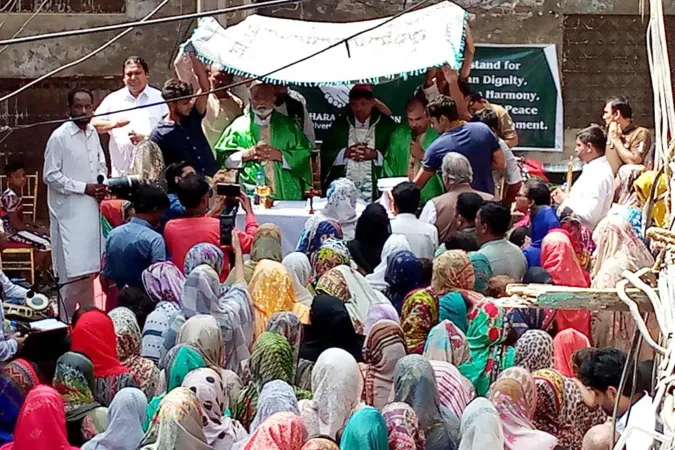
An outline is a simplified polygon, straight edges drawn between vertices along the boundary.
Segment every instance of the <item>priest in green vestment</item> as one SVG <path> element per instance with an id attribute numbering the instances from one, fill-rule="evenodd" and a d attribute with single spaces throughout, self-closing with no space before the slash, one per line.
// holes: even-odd
<path id="1" fill-rule="evenodd" d="M 395 122 L 388 116 L 381 113 L 376 107 L 376 100 L 369 85 L 355 85 L 349 93 L 349 104 L 346 112 L 338 117 L 328 131 L 320 149 L 322 187 L 324 194 L 333 180 L 346 177 L 352 180 L 358 189 L 360 198 L 367 201 L 375 201 L 378 197 L 377 180 L 382 174 L 382 167 L 392 134 L 396 126 Z"/>
<path id="2" fill-rule="evenodd" d="M 310 162 L 312 146 L 307 138 L 295 121 L 274 109 L 275 91 L 272 85 L 258 84 L 251 87 L 250 111 L 234 120 L 226 129 L 215 146 L 217 160 L 221 168 L 241 169 L 240 180 L 249 192 L 255 188 L 258 174 L 262 172 L 267 186 L 272 190 L 271 198 L 279 200 L 302 200 L 304 193 L 312 186 L 312 180 Z"/>
<path id="3" fill-rule="evenodd" d="M 384 159 L 383 172 L 385 177 L 408 177 L 410 181 L 414 179 L 424 159 L 424 151 L 439 135 L 430 125 L 430 121 L 426 113 L 425 100 L 414 96 L 408 103 L 406 107 L 406 115 L 407 121 L 399 125 L 391 136 L 390 144 Z M 444 186 L 440 174 L 436 173 L 421 191 L 423 205 L 429 200 L 444 193 Z"/>

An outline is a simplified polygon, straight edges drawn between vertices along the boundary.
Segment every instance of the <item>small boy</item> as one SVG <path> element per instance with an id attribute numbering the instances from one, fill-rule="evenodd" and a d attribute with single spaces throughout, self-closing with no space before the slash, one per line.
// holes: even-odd
<path id="1" fill-rule="evenodd" d="M 0 206 L 4 228 L 9 242 L 32 245 L 40 254 L 36 256 L 36 265 L 46 269 L 50 258 L 51 244 L 47 230 L 34 224 L 28 224 L 24 223 L 23 206 L 23 201 L 20 195 L 26 183 L 25 165 L 19 161 L 9 161 L 5 168 L 5 174 L 7 178 L 7 188 L 0 197 Z"/>

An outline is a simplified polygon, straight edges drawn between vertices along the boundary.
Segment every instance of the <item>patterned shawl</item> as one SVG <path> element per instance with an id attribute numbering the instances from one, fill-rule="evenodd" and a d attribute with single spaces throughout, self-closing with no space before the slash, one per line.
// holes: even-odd
<path id="1" fill-rule="evenodd" d="M 422 354 L 424 349 L 425 344 L 430 331 L 439 322 L 438 302 L 436 297 L 430 289 L 422 289 L 409 294 L 404 301 L 401 316 L 401 325 L 404 335 L 408 354 Z"/>
<path id="2" fill-rule="evenodd" d="M 21 408 L 29 391 L 36 386 L 40 384 L 37 372 L 33 366 L 27 361 L 23 359 L 16 359 L 5 364 L 0 373 L 0 409 L 3 413 L 0 416 L 0 445 L 12 440 L 12 434 Z"/>
<path id="3" fill-rule="evenodd" d="M 152 300 L 156 302 L 164 301 L 181 304 L 181 294 L 185 280 L 183 273 L 172 262 L 167 261 L 153 264 L 142 272 L 142 280 L 144 288 Z"/>
<path id="4" fill-rule="evenodd" d="M 218 274 L 222 273 L 224 265 L 224 254 L 216 245 L 208 243 L 200 243 L 191 248 L 186 255 L 184 265 L 184 273 L 186 277 L 190 275 L 194 269 L 202 265 L 206 265 L 210 267 Z"/>
<path id="5" fill-rule="evenodd" d="M 124 307 L 118 307 L 108 313 L 113 323 L 117 339 L 117 352 L 121 363 L 130 368 L 136 380 L 139 384 L 139 387 L 149 399 L 158 394 L 159 376 L 159 371 L 155 364 L 150 360 L 141 357 L 141 334 L 136 317 L 132 311 Z"/>
<path id="6" fill-rule="evenodd" d="M 446 362 L 430 360 L 438 387 L 441 406 L 446 408 L 452 412 L 458 418 L 460 418 L 466 406 L 470 402 L 475 398 L 475 389 L 469 380 L 461 374 L 455 366 Z"/>
<path id="7" fill-rule="evenodd" d="M 290 412 L 281 412 L 274 415 L 264 422 L 253 432 L 243 448 L 243 450 L 300 450 L 307 437 L 307 431 L 301 418 Z"/>
<path id="8" fill-rule="evenodd" d="M 293 360 L 292 379 L 295 380 L 299 358 L 299 353 L 303 335 L 303 329 L 302 324 L 296 314 L 289 312 L 280 312 L 273 315 L 268 322 L 266 331 L 278 333 L 285 337 L 293 349 Z"/>
<path id="9" fill-rule="evenodd" d="M 346 239 L 353 239 L 357 220 L 356 206 L 358 198 L 358 192 L 354 182 L 347 178 L 340 178 L 333 181 L 328 188 L 326 193 L 327 201 L 320 213 L 324 218 L 334 220 L 340 223 Z"/>
<path id="10" fill-rule="evenodd" d="M 334 220 L 327 220 L 319 221 L 319 218 L 316 214 L 308 219 L 302 231 L 301 236 L 297 245 L 296 251 L 304 253 L 309 256 L 320 248 L 321 245 L 326 239 L 331 238 L 343 239 L 343 233 L 340 224 Z"/>
<path id="11" fill-rule="evenodd" d="M 405 343 L 403 333 L 399 325 L 395 322 L 387 320 L 382 320 L 375 323 L 366 337 L 363 348 L 363 355 L 365 364 L 364 375 L 364 399 L 366 403 L 378 409 L 382 409 L 388 402 L 394 379 L 394 371 L 397 361 L 406 355 Z"/>
<path id="12" fill-rule="evenodd" d="M 260 425 L 273 415 L 279 412 L 291 412 L 299 416 L 298 401 L 294 390 L 292 386 L 285 382 L 280 380 L 274 380 L 265 384 L 262 389 L 259 396 L 256 415 L 250 426 L 251 432 L 255 431 Z"/>
<path id="13" fill-rule="evenodd" d="M 421 287 L 423 283 L 423 267 L 421 262 L 411 251 L 403 250 L 395 253 L 390 256 L 385 274 L 385 282 L 389 285 L 385 293 L 392 303 L 398 313 L 401 311 L 403 300 L 408 293 Z"/>
<path id="14" fill-rule="evenodd" d="M 382 415 L 387 425 L 389 445 L 390 450 L 417 450 L 426 449 L 426 441 L 424 433 L 421 428 L 417 415 L 411 406 L 406 403 L 400 402 L 394 402 L 389 404 L 382 409 Z"/>
<path id="15" fill-rule="evenodd" d="M 483 296 L 474 291 L 475 287 L 475 274 L 473 266 L 467 253 L 461 250 L 448 250 L 442 254 L 433 261 L 433 272 L 431 286 L 440 298 L 450 292 L 460 292 L 465 299 L 471 304 L 475 304 L 482 300 Z"/>
<path id="16" fill-rule="evenodd" d="M 540 330 L 529 330 L 522 335 L 518 340 L 515 346 L 515 365 L 525 368 L 531 372 L 538 370 L 551 368 L 553 363 L 553 341 L 549 334 Z"/>
<path id="17" fill-rule="evenodd" d="M 424 349 L 423 355 L 430 360 L 441 361 L 446 362 L 458 367 L 470 360 L 471 356 L 469 348 L 465 334 L 452 322 L 448 320 L 444 320 L 432 328 L 428 336 Z"/>
<path id="18" fill-rule="evenodd" d="M 503 426 L 498 412 L 492 403 L 487 399 L 482 397 L 478 397 L 469 404 L 464 411 L 461 420 L 461 431 L 462 439 L 460 443 L 459 450 L 504 450 L 504 435 Z"/>
<path id="19" fill-rule="evenodd" d="M 329 238 L 324 241 L 319 249 L 315 252 L 311 254 L 311 263 L 314 273 L 314 280 L 317 281 L 325 273 L 329 270 L 340 265 L 349 265 L 351 258 L 348 249 L 344 241 L 333 238 Z"/>

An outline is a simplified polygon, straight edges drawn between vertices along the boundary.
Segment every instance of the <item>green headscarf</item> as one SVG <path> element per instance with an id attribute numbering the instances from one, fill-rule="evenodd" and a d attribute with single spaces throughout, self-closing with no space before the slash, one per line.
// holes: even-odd
<path id="1" fill-rule="evenodd" d="M 502 345 L 508 334 L 510 327 L 509 322 L 505 318 L 504 310 L 489 300 L 475 307 L 473 311 L 469 316 L 470 324 L 466 336 L 471 355 L 471 360 L 459 366 L 460 373 L 469 379 L 474 384 L 477 396 L 486 396 L 490 385 L 502 371 L 515 365 L 515 351 L 512 347 Z"/>
<path id="2" fill-rule="evenodd" d="M 155 397 L 150 401 L 146 410 L 146 417 L 142 427 L 146 432 L 159 408 L 160 403 L 169 391 L 170 392 L 175 388 L 181 386 L 187 374 L 195 369 L 207 367 L 204 359 L 197 349 L 192 346 L 186 344 L 182 344 L 173 348 L 166 356 L 167 360 L 166 380 L 167 392 Z"/>
<path id="3" fill-rule="evenodd" d="M 360 409 L 354 413 L 348 421 L 340 442 L 340 448 L 343 450 L 389 450 L 388 433 L 388 428 L 380 412 L 374 408 L 369 406 Z"/>
<path id="4" fill-rule="evenodd" d="M 448 320 L 455 324 L 462 332 L 466 333 L 468 326 L 467 314 L 468 314 L 466 302 L 463 296 L 460 292 L 450 292 L 440 298 L 439 303 L 439 321 Z"/>
<path id="5" fill-rule="evenodd" d="M 256 414 L 259 395 L 263 385 L 270 381 L 280 380 L 292 385 L 293 361 L 293 350 L 287 339 L 279 333 L 273 332 L 264 332 L 259 336 L 254 345 L 249 363 L 252 381 L 240 394 L 232 409 L 233 417 L 238 420 L 248 430 Z M 311 399 L 311 393 L 295 388 L 297 400 L 306 399 Z"/>
<path id="6" fill-rule="evenodd" d="M 469 252 L 469 258 L 474 269 L 475 281 L 475 291 L 485 295 L 486 294 L 489 280 L 493 275 L 492 269 L 489 261 L 487 257 L 481 253 L 475 252 Z"/>

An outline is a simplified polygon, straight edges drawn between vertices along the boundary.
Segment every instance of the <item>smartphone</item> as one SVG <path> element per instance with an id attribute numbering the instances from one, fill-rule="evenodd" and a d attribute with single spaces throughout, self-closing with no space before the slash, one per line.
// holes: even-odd
<path id="1" fill-rule="evenodd" d="M 216 194 L 221 196 L 232 197 L 239 197 L 241 193 L 241 189 L 240 185 L 236 184 L 228 183 L 218 183 L 216 186 Z"/>

